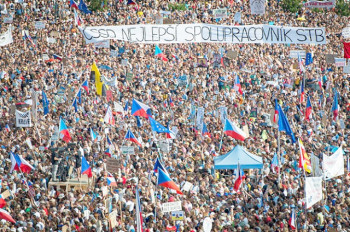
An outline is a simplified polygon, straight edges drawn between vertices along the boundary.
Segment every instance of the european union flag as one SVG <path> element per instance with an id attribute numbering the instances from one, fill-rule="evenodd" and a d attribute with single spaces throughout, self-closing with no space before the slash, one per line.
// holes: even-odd
<path id="1" fill-rule="evenodd" d="M 311 53 L 306 53 L 306 58 L 305 65 L 311 65 L 309 64 L 313 63 L 313 58 Z"/>
<path id="2" fill-rule="evenodd" d="M 152 130 L 153 131 L 157 132 L 158 133 L 169 133 L 169 130 L 165 127 L 155 120 L 153 118 L 149 117 L 150 122 Z"/>
<path id="3" fill-rule="evenodd" d="M 42 99 L 43 97 L 42 101 L 43 103 L 44 115 L 45 115 L 49 113 L 49 102 L 46 95 L 44 91 L 42 91 Z"/>
<path id="4" fill-rule="evenodd" d="M 79 10 L 86 14 L 90 14 L 92 13 L 88 8 L 86 4 L 85 4 L 83 0 L 80 0 L 79 7 L 78 5 Z"/>
<path id="5" fill-rule="evenodd" d="M 292 131 L 289 123 L 288 120 L 285 115 L 280 105 L 278 103 L 278 111 L 279 119 L 278 121 L 279 131 L 284 131 L 291 137 L 292 141 L 292 143 L 295 143 L 296 141 L 293 131 Z"/>

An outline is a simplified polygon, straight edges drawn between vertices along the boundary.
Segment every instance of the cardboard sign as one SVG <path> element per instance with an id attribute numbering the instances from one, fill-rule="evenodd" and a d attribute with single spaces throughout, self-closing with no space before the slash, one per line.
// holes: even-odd
<path id="1" fill-rule="evenodd" d="M 169 153 L 170 151 L 170 146 L 168 140 L 160 140 L 159 142 L 158 140 L 158 145 L 161 151 L 165 153 Z"/>
<path id="2" fill-rule="evenodd" d="M 291 50 L 290 53 L 290 58 L 296 58 L 297 60 L 298 56 L 299 55 L 302 59 L 304 58 L 305 60 L 306 56 L 306 51 L 304 50 Z"/>
<path id="3" fill-rule="evenodd" d="M 118 224 L 117 223 L 117 217 L 118 213 L 117 210 L 115 210 L 109 214 L 109 216 L 110 224 L 111 228 L 115 228 Z"/>
<path id="4" fill-rule="evenodd" d="M 45 61 L 50 59 L 48 55 L 49 54 L 43 54 L 42 57 L 43 60 Z"/>
<path id="5" fill-rule="evenodd" d="M 229 59 L 236 59 L 238 56 L 238 52 L 233 50 L 228 50 L 226 54 Z"/>
<path id="6" fill-rule="evenodd" d="M 45 29 L 45 22 L 43 21 L 36 21 L 35 24 L 35 29 Z"/>
<path id="7" fill-rule="evenodd" d="M 344 39 L 346 39 L 350 38 L 350 27 L 347 27 L 342 30 L 342 35 Z"/>
<path id="8" fill-rule="evenodd" d="M 95 48 L 110 48 L 110 40 L 105 40 L 101 41 L 94 43 Z"/>
<path id="9" fill-rule="evenodd" d="M 227 9 L 223 8 L 224 9 L 214 9 L 213 12 L 214 18 L 217 19 L 226 18 L 228 16 Z"/>
<path id="10" fill-rule="evenodd" d="M 192 183 L 186 181 L 183 187 L 183 191 L 190 191 L 192 189 L 193 185 Z"/>
<path id="11" fill-rule="evenodd" d="M 65 224 L 62 228 L 62 232 L 67 232 L 69 227 L 66 225 Z"/>
<path id="12" fill-rule="evenodd" d="M 173 211 L 172 213 L 171 211 L 171 216 L 173 221 L 183 221 L 184 219 L 184 211 Z"/>
<path id="13" fill-rule="evenodd" d="M 158 24 L 163 24 L 163 17 L 161 16 L 156 16 L 155 19 L 155 23 Z"/>
<path id="14" fill-rule="evenodd" d="M 106 168 L 108 172 L 114 173 L 118 172 L 119 166 L 120 166 L 120 162 L 118 160 L 111 158 L 108 157 L 106 160 Z"/>
<path id="15" fill-rule="evenodd" d="M 130 146 L 121 146 L 121 150 L 122 154 L 128 155 L 127 154 L 131 155 L 135 154 L 134 147 Z"/>
<path id="16" fill-rule="evenodd" d="M 1 194 L 2 198 L 6 199 L 8 197 L 11 195 L 9 190 L 7 190 L 2 193 Z"/>
<path id="17" fill-rule="evenodd" d="M 328 65 L 329 64 L 334 64 L 335 62 L 335 57 L 342 57 L 335 54 L 327 54 L 325 55 L 325 59 Z"/>
<path id="18" fill-rule="evenodd" d="M 57 31 L 52 31 L 50 34 L 51 37 L 55 37 L 56 38 L 60 37 L 60 33 Z"/>
<path id="19" fill-rule="evenodd" d="M 198 62 L 197 66 L 199 67 L 203 67 L 204 68 L 208 67 L 208 64 L 207 59 L 203 58 L 205 57 L 200 57 L 199 59 L 198 57 Z"/>
<path id="20" fill-rule="evenodd" d="M 174 24 L 174 20 L 172 19 L 167 18 L 163 18 L 163 24 Z"/>
<path id="21" fill-rule="evenodd" d="M 187 76 L 185 75 L 181 76 L 178 78 L 178 85 L 181 86 L 187 86 L 188 82 Z"/>
<path id="22" fill-rule="evenodd" d="M 128 62 L 128 59 L 122 59 L 121 62 L 122 67 L 123 66 L 127 66 Z"/>
<path id="23" fill-rule="evenodd" d="M 182 209 L 181 201 L 177 201 L 175 202 L 171 202 L 163 203 L 162 206 L 162 211 L 163 213 L 175 211 L 181 211 Z"/>
<path id="24" fill-rule="evenodd" d="M 242 16 L 241 12 L 236 12 L 234 16 L 234 21 L 238 23 L 242 23 L 242 19 L 240 18 L 242 18 L 241 14 Z"/>

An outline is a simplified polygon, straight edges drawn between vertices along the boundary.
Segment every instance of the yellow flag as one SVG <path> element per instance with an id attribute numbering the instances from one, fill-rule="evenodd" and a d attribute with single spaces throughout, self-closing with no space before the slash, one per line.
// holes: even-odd
<path id="1" fill-rule="evenodd" d="M 263 130 L 262 134 L 261 135 L 261 136 L 263 140 L 267 140 L 268 139 L 268 135 L 266 131 L 267 130 Z"/>
<path id="2" fill-rule="evenodd" d="M 102 90 L 103 82 L 101 82 L 101 78 L 100 77 L 101 75 L 97 66 L 95 62 L 94 61 L 91 68 L 91 72 L 95 72 L 95 81 L 96 91 L 98 95 L 102 96 Z"/>

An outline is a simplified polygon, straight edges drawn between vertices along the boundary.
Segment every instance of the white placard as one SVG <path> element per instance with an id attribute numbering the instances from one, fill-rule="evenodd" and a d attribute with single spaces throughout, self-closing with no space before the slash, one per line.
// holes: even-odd
<path id="1" fill-rule="evenodd" d="M 51 58 L 47 55 L 49 54 L 43 54 L 42 57 L 44 61 L 49 60 Z"/>
<path id="2" fill-rule="evenodd" d="M 177 201 L 175 202 L 171 202 L 163 203 L 162 206 L 162 211 L 163 213 L 175 211 L 181 211 L 182 209 L 181 201 Z"/>
<path id="3" fill-rule="evenodd" d="M 204 42 L 211 43 L 259 43 L 282 44 L 313 44 L 318 45 L 327 43 L 326 39 L 325 28 L 288 27 L 271 25 L 252 25 L 234 26 L 222 25 L 200 24 L 173 24 L 163 25 L 140 24 L 136 25 L 104 26 L 84 27 L 86 28 L 79 27 L 80 30 L 88 44 L 110 39 L 132 42 L 134 43 L 159 44 Z"/>
<path id="4" fill-rule="evenodd" d="M 162 152 L 169 153 L 170 151 L 170 145 L 168 140 L 160 140 L 159 142 L 158 140 L 158 145 L 159 147 Z"/>
<path id="5" fill-rule="evenodd" d="M 56 38 L 53 38 L 47 37 L 47 43 L 56 43 Z"/>
<path id="6" fill-rule="evenodd" d="M 213 13 L 215 19 L 221 18 L 220 19 L 224 18 L 228 18 L 226 17 L 228 16 L 227 9 L 223 8 L 221 9 L 215 9 L 214 8 Z"/>
<path id="7" fill-rule="evenodd" d="M 30 127 L 32 126 L 30 110 L 29 110 L 25 112 L 23 112 L 16 110 L 15 114 L 16 116 L 16 127 Z"/>
<path id="8" fill-rule="evenodd" d="M 6 32 L 0 35 L 0 46 L 4 46 L 12 43 L 13 41 L 12 33 L 10 27 Z"/>
<path id="9" fill-rule="evenodd" d="M 130 146 L 121 146 L 122 155 L 123 154 L 131 154 L 129 155 L 135 154 L 134 147 Z"/>
<path id="10" fill-rule="evenodd" d="M 45 22 L 43 21 L 35 21 L 35 29 L 45 29 Z"/>
<path id="11" fill-rule="evenodd" d="M 346 65 L 345 67 L 344 65 L 343 72 L 343 73 L 348 74 L 350 74 L 350 65 Z"/>
<path id="12" fill-rule="evenodd" d="M 322 177 L 306 177 L 305 180 L 305 184 L 306 202 L 306 207 L 309 208 L 315 204 L 319 201 L 322 200 Z"/>
<path id="13" fill-rule="evenodd" d="M 59 129 L 56 125 L 54 128 L 54 131 L 51 137 L 51 141 L 54 141 L 52 142 L 57 141 L 59 140 L 60 132 L 59 134 Z"/>
<path id="14" fill-rule="evenodd" d="M 300 58 L 305 59 L 306 57 L 306 51 L 304 50 L 291 50 L 290 53 L 290 58 L 295 58 L 297 59 L 298 57 L 298 53 L 300 57 Z"/>
<path id="15" fill-rule="evenodd" d="M 241 23 L 242 21 L 241 16 L 242 18 L 242 16 L 241 12 L 236 12 L 234 16 L 234 21 L 238 23 Z"/>
<path id="16" fill-rule="evenodd" d="M 118 55 L 118 51 L 116 50 L 110 50 L 110 53 L 111 57 L 117 57 Z"/>
<path id="17" fill-rule="evenodd" d="M 323 158 L 323 167 L 325 179 L 328 180 L 341 175 L 344 175 L 344 163 L 343 150 L 341 146 L 334 154 L 330 156 L 324 155 Z"/>
<path id="18" fill-rule="evenodd" d="M 264 15 L 265 13 L 265 7 L 266 1 L 264 0 L 250 0 L 250 2 L 251 14 Z"/>
<path id="19" fill-rule="evenodd" d="M 344 58 L 334 58 L 335 62 L 335 66 L 338 67 L 344 67 L 346 64 L 346 59 Z"/>
<path id="20" fill-rule="evenodd" d="M 110 48 L 110 40 L 104 40 L 100 41 L 94 43 L 95 48 Z"/>
<path id="21" fill-rule="evenodd" d="M 331 9 L 335 7 L 335 1 L 309 1 L 305 3 L 304 2 L 303 6 L 309 8 L 324 8 Z"/>
<path id="22" fill-rule="evenodd" d="M 190 191 L 192 189 L 193 185 L 192 183 L 186 181 L 183 187 L 183 190 L 186 191 Z"/>
<path id="23" fill-rule="evenodd" d="M 3 22 L 7 24 L 9 24 L 13 23 L 13 17 L 11 16 L 9 17 L 4 17 Z"/>
<path id="24" fill-rule="evenodd" d="M 342 30 L 342 35 L 344 39 L 346 39 L 350 38 L 350 27 L 347 27 Z"/>

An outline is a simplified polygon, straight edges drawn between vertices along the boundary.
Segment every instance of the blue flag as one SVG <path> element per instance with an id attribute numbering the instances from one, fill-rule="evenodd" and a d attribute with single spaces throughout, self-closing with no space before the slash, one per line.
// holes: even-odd
<path id="1" fill-rule="evenodd" d="M 77 97 L 80 105 L 82 103 L 81 96 L 81 90 L 80 88 L 77 94 Z"/>
<path id="2" fill-rule="evenodd" d="M 157 132 L 158 133 L 169 133 L 169 130 L 165 127 L 155 120 L 153 118 L 149 117 L 150 122 L 152 130 L 153 131 Z"/>
<path id="3" fill-rule="evenodd" d="M 49 102 L 46 95 L 44 91 L 42 91 L 42 98 L 44 113 L 44 115 L 47 115 L 49 112 Z"/>
<path id="4" fill-rule="evenodd" d="M 124 108 L 124 111 L 127 112 L 128 110 L 128 101 L 127 99 L 126 104 Z"/>
<path id="5" fill-rule="evenodd" d="M 79 7 L 78 5 L 79 10 L 86 14 L 90 14 L 92 13 L 88 8 L 86 4 L 85 4 L 83 0 L 80 0 Z"/>
<path id="6" fill-rule="evenodd" d="M 289 123 L 288 120 L 285 115 L 280 105 L 278 103 L 278 111 L 279 119 L 278 121 L 279 131 L 284 131 L 291 137 L 292 141 L 292 143 L 295 143 L 296 141 L 293 131 L 292 131 Z"/>
<path id="7" fill-rule="evenodd" d="M 142 124 L 140 119 L 139 116 L 134 116 L 136 117 L 137 125 L 139 128 L 142 127 Z"/>
<path id="8" fill-rule="evenodd" d="M 305 65 L 311 65 L 309 64 L 313 63 L 313 58 L 311 53 L 306 53 L 306 58 Z"/>
<path id="9" fill-rule="evenodd" d="M 78 99 L 74 98 L 73 104 L 72 104 L 74 108 L 76 113 L 78 112 L 77 100 Z"/>

